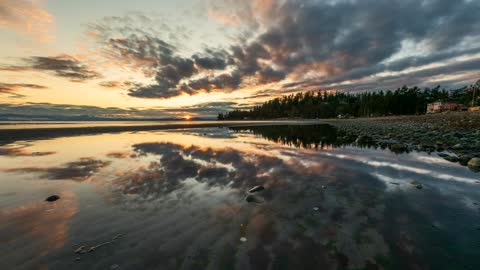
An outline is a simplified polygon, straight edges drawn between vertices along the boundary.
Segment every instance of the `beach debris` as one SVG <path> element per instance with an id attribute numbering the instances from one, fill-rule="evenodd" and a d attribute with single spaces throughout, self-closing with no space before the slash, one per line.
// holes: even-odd
<path id="1" fill-rule="evenodd" d="M 262 185 L 258 185 L 254 187 L 249 190 L 248 192 L 251 193 L 259 192 L 265 190 L 265 189 Z"/>
<path id="2" fill-rule="evenodd" d="M 116 240 L 116 239 L 125 235 L 126 234 L 119 234 L 115 235 L 112 239 L 112 241 Z"/>
<path id="3" fill-rule="evenodd" d="M 79 254 L 84 254 L 88 252 L 89 253 L 93 252 L 99 248 L 108 245 L 113 244 L 115 239 L 117 239 L 125 235 L 124 233 L 123 233 L 115 235 L 110 241 L 109 241 L 96 245 L 88 247 L 83 245 L 74 250 L 74 253 Z"/>
<path id="4" fill-rule="evenodd" d="M 264 203 L 265 201 L 262 197 L 253 195 L 252 194 L 248 194 L 245 198 L 245 200 L 249 203 Z"/>
<path id="5" fill-rule="evenodd" d="M 85 246 L 81 246 L 74 251 L 74 252 L 78 254 L 78 253 L 82 253 L 82 250 L 83 252 L 86 247 Z"/>
<path id="6" fill-rule="evenodd" d="M 114 264 L 109 267 L 111 268 L 109 269 L 114 270 L 120 267 L 119 266 L 118 264 Z"/>
<path id="7" fill-rule="evenodd" d="M 247 238 L 245 237 L 240 237 L 240 241 L 242 242 L 246 242 L 247 240 Z"/>
<path id="8" fill-rule="evenodd" d="M 60 196 L 56 195 L 53 195 L 49 196 L 49 197 L 45 199 L 45 201 L 52 202 L 57 200 L 60 199 Z"/>

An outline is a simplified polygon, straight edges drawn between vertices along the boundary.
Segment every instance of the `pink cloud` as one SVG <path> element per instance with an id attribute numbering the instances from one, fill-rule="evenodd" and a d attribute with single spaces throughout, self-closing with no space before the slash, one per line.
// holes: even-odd
<path id="1" fill-rule="evenodd" d="M 0 28 L 6 28 L 24 34 L 31 35 L 42 41 L 50 41 L 55 37 L 50 33 L 54 25 L 54 17 L 47 11 L 40 6 L 42 1 L 38 0 L 0 0 Z"/>

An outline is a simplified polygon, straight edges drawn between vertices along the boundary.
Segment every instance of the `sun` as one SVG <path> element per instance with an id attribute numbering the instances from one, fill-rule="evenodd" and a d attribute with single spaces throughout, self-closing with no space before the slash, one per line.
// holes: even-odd
<path id="1" fill-rule="evenodd" d="M 191 120 L 191 116 L 189 115 L 185 115 L 183 116 L 184 120 L 188 120 L 186 121 Z"/>

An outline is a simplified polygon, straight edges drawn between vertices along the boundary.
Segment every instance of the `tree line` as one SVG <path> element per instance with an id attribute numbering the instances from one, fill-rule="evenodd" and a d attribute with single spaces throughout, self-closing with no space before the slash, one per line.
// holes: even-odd
<path id="1" fill-rule="evenodd" d="M 453 90 L 441 90 L 439 85 L 432 89 L 428 88 L 422 89 L 415 87 L 409 88 L 405 86 L 393 91 L 374 91 L 358 93 L 351 93 L 339 92 L 331 93 L 327 91 L 310 91 L 288 95 L 270 100 L 260 105 L 247 110 L 234 110 L 224 114 L 220 113 L 217 120 L 267 119 L 282 118 L 332 118 L 341 115 L 345 116 L 362 117 L 394 115 L 405 115 L 422 114 L 426 113 L 427 104 L 433 102 L 441 100 L 446 101 L 454 101 L 466 105 L 472 102 L 472 88 L 465 87 Z"/>

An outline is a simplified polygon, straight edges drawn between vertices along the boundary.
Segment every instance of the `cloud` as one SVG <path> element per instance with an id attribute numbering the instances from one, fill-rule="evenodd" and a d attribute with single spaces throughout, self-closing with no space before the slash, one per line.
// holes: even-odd
<path id="1" fill-rule="evenodd" d="M 0 28 L 12 29 L 18 32 L 31 35 L 43 41 L 51 40 L 53 37 L 50 33 L 54 23 L 54 18 L 49 12 L 39 6 L 40 1 L 36 0 L 0 0 Z"/>
<path id="2" fill-rule="evenodd" d="M 0 94 L 3 93 L 5 93 L 10 94 L 26 88 L 29 89 L 47 89 L 47 87 L 45 86 L 34 84 L 16 84 L 4 83 L 0 83 Z"/>
<path id="3" fill-rule="evenodd" d="M 74 57 L 66 54 L 62 55 L 49 57 L 38 56 L 34 56 L 22 59 L 22 63 L 19 65 L 6 66 L 0 67 L 0 71 L 11 71 L 15 72 L 28 71 L 33 71 L 46 72 L 56 76 L 66 78 L 74 82 L 81 82 L 93 79 L 101 78 L 100 74 L 90 68 L 85 64 L 81 62 Z"/>
<path id="4" fill-rule="evenodd" d="M 0 156 L 16 157 L 31 156 L 43 156 L 52 155 L 56 153 L 56 152 L 49 151 L 41 152 L 32 152 L 27 149 L 23 147 L 12 148 L 8 147 L 0 147 Z"/>
<path id="5" fill-rule="evenodd" d="M 153 83 L 149 85 L 134 84 L 127 93 L 131 96 L 141 98 L 169 98 L 181 95 L 194 95 L 201 92 L 222 91 L 232 91 L 250 86 L 260 86 L 275 83 L 282 84 L 289 92 L 322 87 L 334 87 L 339 90 L 353 89 L 347 82 L 361 79 L 367 86 L 389 79 L 379 79 L 376 75 L 386 71 L 399 72 L 404 76 L 385 85 L 419 83 L 424 85 L 443 72 L 454 72 L 457 63 L 445 63 L 452 68 L 432 69 L 430 73 L 415 73 L 408 69 L 434 64 L 443 66 L 445 61 L 468 57 L 480 53 L 480 18 L 469 11 L 480 9 L 479 1 L 463 1 L 433 0 L 420 3 L 414 0 L 318 1 L 281 1 L 255 0 L 240 2 L 232 0 L 230 4 L 217 1 L 209 1 L 208 14 L 233 27 L 248 26 L 250 32 L 238 36 L 232 43 L 221 48 L 208 48 L 195 52 L 183 52 L 179 43 L 172 42 L 181 38 L 166 39 L 151 31 L 144 31 L 139 25 L 129 24 L 129 29 L 115 32 L 109 27 L 94 26 L 99 44 L 106 44 L 105 54 L 119 61 L 125 60 L 153 79 Z M 469 71 L 480 70 L 472 66 Z M 423 55 L 419 54 L 416 50 L 422 49 Z M 117 18 L 115 22 L 120 23 L 123 19 Z M 124 18 L 123 23 L 132 21 Z M 414 44 L 407 48 L 406 44 Z M 465 78 L 456 83 L 464 82 Z"/>

